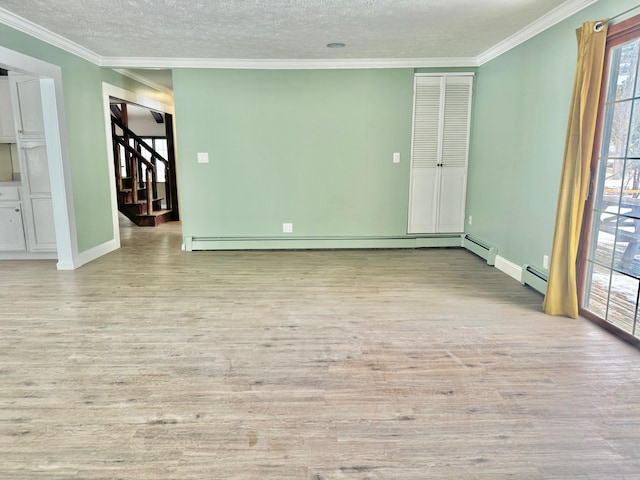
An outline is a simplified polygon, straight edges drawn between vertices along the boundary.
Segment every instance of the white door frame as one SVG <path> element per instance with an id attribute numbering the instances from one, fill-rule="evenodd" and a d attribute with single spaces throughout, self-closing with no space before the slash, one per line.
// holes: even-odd
<path id="1" fill-rule="evenodd" d="M 0 67 L 5 69 L 38 76 L 41 80 L 40 84 L 42 100 L 44 125 L 50 178 L 54 221 L 56 236 L 58 263 L 57 270 L 73 270 L 81 265 L 78 255 L 77 236 L 67 140 L 62 77 L 62 71 L 61 67 L 34 58 L 0 46 Z"/>
<path id="2" fill-rule="evenodd" d="M 113 231 L 115 248 L 120 248 L 119 214 L 115 181 L 115 169 L 112 145 L 110 96 L 157 111 L 174 115 L 174 106 L 136 93 L 108 83 L 102 82 L 103 99 L 103 103 L 107 144 L 108 173 L 110 184 L 110 191 Z"/>

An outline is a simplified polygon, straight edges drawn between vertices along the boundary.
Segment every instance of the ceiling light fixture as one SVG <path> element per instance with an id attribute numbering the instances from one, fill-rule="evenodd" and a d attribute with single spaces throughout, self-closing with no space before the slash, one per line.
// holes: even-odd
<path id="1" fill-rule="evenodd" d="M 341 43 L 338 42 L 334 43 L 328 43 L 326 46 L 329 48 L 342 48 L 346 46 L 344 43 Z"/>

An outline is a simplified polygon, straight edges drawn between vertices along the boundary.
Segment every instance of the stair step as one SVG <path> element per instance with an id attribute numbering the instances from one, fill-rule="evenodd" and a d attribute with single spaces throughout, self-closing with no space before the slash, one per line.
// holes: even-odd
<path id="1" fill-rule="evenodd" d="M 129 203 L 133 202 L 133 189 L 127 188 L 119 191 L 118 193 L 119 197 L 119 201 L 122 203 Z M 142 201 L 147 199 L 147 188 L 138 188 L 138 201 Z"/>
<path id="2" fill-rule="evenodd" d="M 120 210 L 124 212 L 128 211 L 135 215 L 146 215 L 147 211 L 147 200 L 142 200 L 135 203 L 131 202 L 121 203 L 120 206 Z M 161 211 L 162 203 L 162 198 L 158 198 L 153 200 L 153 212 Z"/>
<path id="3" fill-rule="evenodd" d="M 175 220 L 176 218 L 174 212 L 171 210 L 159 210 L 150 215 L 132 215 L 127 212 L 121 212 L 134 223 L 139 226 L 147 227 L 151 227 L 159 225 L 166 222 Z"/>

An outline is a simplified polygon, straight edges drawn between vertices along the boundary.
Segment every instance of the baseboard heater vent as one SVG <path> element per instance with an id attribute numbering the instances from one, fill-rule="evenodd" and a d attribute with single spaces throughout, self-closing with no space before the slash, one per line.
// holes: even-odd
<path id="1" fill-rule="evenodd" d="M 495 262 L 497 254 L 497 248 L 490 245 L 472 236 L 464 234 L 462 241 L 462 246 L 470 251 L 475 254 L 486 260 L 488 265 L 495 265 Z"/>
<path id="2" fill-rule="evenodd" d="M 523 268 L 522 280 L 522 284 L 530 286 L 544 295 L 546 295 L 548 276 L 546 272 L 539 269 L 531 265 L 524 265 Z"/>

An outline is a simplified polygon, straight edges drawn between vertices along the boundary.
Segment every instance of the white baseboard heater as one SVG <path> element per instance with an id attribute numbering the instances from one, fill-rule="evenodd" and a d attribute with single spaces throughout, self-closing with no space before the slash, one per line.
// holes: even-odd
<path id="1" fill-rule="evenodd" d="M 541 270 L 531 265 L 523 265 L 522 284 L 530 286 L 544 295 L 546 295 L 548 276 L 547 272 Z"/>
<path id="2" fill-rule="evenodd" d="M 462 246 L 470 251 L 475 254 L 486 260 L 488 265 L 495 265 L 495 262 L 497 254 L 497 248 L 490 245 L 485 242 L 478 239 L 470 235 L 464 234 L 462 240 Z"/>

